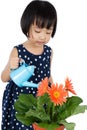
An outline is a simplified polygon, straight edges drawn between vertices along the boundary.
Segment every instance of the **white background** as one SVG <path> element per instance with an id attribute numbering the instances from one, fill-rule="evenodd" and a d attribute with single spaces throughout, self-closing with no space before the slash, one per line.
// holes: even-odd
<path id="1" fill-rule="evenodd" d="M 86 48 L 87 40 L 87 5 L 86 0 L 48 0 L 56 7 L 58 14 L 58 22 L 57 31 L 55 37 L 50 41 L 48 45 L 52 47 L 54 52 L 52 67 L 52 73 L 54 81 L 55 82 L 59 83 L 63 83 L 66 77 L 68 76 L 72 80 L 74 88 L 77 93 L 83 100 L 83 104 L 87 104 L 87 94 L 86 90 L 87 84 L 87 46 Z M 14 45 L 20 44 L 26 40 L 26 37 L 22 34 L 20 26 L 20 18 L 24 9 L 26 6 L 31 0 L 0 0 L 0 74 L 7 62 L 9 57 L 9 55 Z M 80 114 L 70 118 L 68 120 L 72 122 L 75 122 L 76 124 L 75 130 L 80 130 L 87 129 L 87 124 L 86 126 L 87 120 L 87 110 L 84 114 Z M 4 91 L 6 84 L 1 82 L 1 79 L 0 82 L 0 123 L 1 121 L 1 112 L 3 91 Z"/>

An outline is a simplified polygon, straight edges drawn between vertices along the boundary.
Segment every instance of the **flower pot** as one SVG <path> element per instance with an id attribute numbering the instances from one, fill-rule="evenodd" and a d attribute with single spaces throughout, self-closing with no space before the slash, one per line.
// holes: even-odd
<path id="1" fill-rule="evenodd" d="M 42 128 L 37 125 L 39 124 L 34 123 L 33 126 L 34 130 L 47 130 L 44 128 Z M 64 130 L 64 126 L 62 124 L 60 127 L 55 129 L 56 130 Z"/>

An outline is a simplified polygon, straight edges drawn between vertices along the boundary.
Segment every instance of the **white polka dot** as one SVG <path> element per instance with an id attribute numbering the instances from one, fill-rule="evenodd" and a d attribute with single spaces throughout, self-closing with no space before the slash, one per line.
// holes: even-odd
<path id="1" fill-rule="evenodd" d="M 14 126 L 12 126 L 12 129 L 14 129 Z"/>
<path id="2" fill-rule="evenodd" d="M 30 89 L 28 88 L 30 87 L 26 87 L 26 90 Z"/>
<path id="3" fill-rule="evenodd" d="M 7 122 L 7 119 L 5 119 L 5 122 Z"/>
<path id="4" fill-rule="evenodd" d="M 43 57 L 39 56 L 39 60 L 40 59 Z"/>
<path id="5" fill-rule="evenodd" d="M 48 75 L 50 73 L 48 70 Z"/>
<path id="6" fill-rule="evenodd" d="M 13 92 L 12 95 L 13 96 L 14 96 Z"/>
<path id="7" fill-rule="evenodd" d="M 13 120 L 16 121 L 16 119 Z"/>
<path id="8" fill-rule="evenodd" d="M 33 94 L 35 94 L 35 91 L 33 91 Z"/>
<path id="9" fill-rule="evenodd" d="M 18 51 L 21 52 L 20 48 Z"/>
<path id="10" fill-rule="evenodd" d="M 45 65 L 44 68 L 45 70 Z"/>
<path id="11" fill-rule="evenodd" d="M 20 123 L 16 123 L 17 127 L 19 124 Z"/>
<path id="12" fill-rule="evenodd" d="M 18 95 L 18 92 L 15 93 Z"/>
<path id="13" fill-rule="evenodd" d="M 9 112 L 11 109 L 12 108 L 8 108 Z"/>
<path id="14" fill-rule="evenodd" d="M 34 62 L 30 61 L 31 64 Z"/>
<path id="15" fill-rule="evenodd" d="M 46 68 L 48 66 L 46 63 Z"/>
<path id="16" fill-rule="evenodd" d="M 40 63 L 40 66 L 42 66 L 42 63 Z"/>
<path id="17" fill-rule="evenodd" d="M 33 88 L 30 89 L 33 90 Z"/>
<path id="18" fill-rule="evenodd" d="M 16 90 L 18 90 L 18 87 L 16 87 Z"/>
<path id="19" fill-rule="evenodd" d="M 32 125 L 30 125 L 30 128 L 32 128 Z"/>
<path id="20" fill-rule="evenodd" d="M 28 92 L 31 93 L 31 91 Z"/>
<path id="21" fill-rule="evenodd" d="M 41 72 L 42 73 L 43 73 L 42 69 Z"/>
<path id="22" fill-rule="evenodd" d="M 3 109 L 6 110 L 6 108 Z"/>
<path id="23" fill-rule="evenodd" d="M 24 50 L 23 48 L 23 52 L 26 52 L 25 48 Z"/>
<path id="24" fill-rule="evenodd" d="M 37 76 L 40 77 L 40 75 Z"/>
<path id="25" fill-rule="evenodd" d="M 24 127 L 24 125 L 21 126 Z"/>
<path id="26" fill-rule="evenodd" d="M 27 58 L 27 55 L 23 56 L 26 58 Z"/>
<path id="27" fill-rule="evenodd" d="M 3 128 L 6 129 L 6 127 Z"/>
<path id="28" fill-rule="evenodd" d="M 10 105 L 12 102 L 13 101 L 10 101 Z"/>
<path id="29" fill-rule="evenodd" d="M 49 50 L 46 51 L 49 52 Z"/>
<path id="30" fill-rule="evenodd" d="M 37 81 L 37 78 L 35 78 L 35 81 Z"/>
<path id="31" fill-rule="evenodd" d="M 21 55 L 19 55 L 19 58 L 21 58 Z"/>
<path id="32" fill-rule="evenodd" d="M 10 125 L 9 121 L 7 124 L 8 125 Z"/>
<path id="33" fill-rule="evenodd" d="M 11 117 L 13 117 L 13 114 L 11 114 Z"/>
<path id="34" fill-rule="evenodd" d="M 45 61 L 45 57 L 44 56 L 43 61 Z"/>
<path id="35" fill-rule="evenodd" d="M 3 116 L 4 118 L 4 115 Z"/>
<path id="36" fill-rule="evenodd" d="M 7 99 L 5 102 L 7 103 Z"/>
<path id="37" fill-rule="evenodd" d="M 35 76 L 35 73 L 33 73 L 33 76 Z M 31 82 L 33 82 L 32 80 Z"/>
<path id="38" fill-rule="evenodd" d="M 6 100 L 8 98 L 6 95 Z"/>
<path id="39" fill-rule="evenodd" d="M 27 60 L 31 59 L 29 58 L 28 56 Z"/>
<path id="40" fill-rule="evenodd" d="M 21 89 L 21 92 L 23 92 L 23 89 Z"/>
<path id="41" fill-rule="evenodd" d="M 10 116 L 11 115 L 8 115 L 8 119 Z"/>
<path id="42" fill-rule="evenodd" d="M 34 60 L 37 61 L 37 59 Z"/>
<path id="43" fill-rule="evenodd" d="M 46 74 L 43 75 L 46 76 Z"/>

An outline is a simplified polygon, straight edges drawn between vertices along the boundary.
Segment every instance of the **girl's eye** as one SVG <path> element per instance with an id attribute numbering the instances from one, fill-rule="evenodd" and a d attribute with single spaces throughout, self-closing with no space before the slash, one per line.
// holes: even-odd
<path id="1" fill-rule="evenodd" d="M 38 30 L 35 30 L 36 33 L 40 33 L 42 31 Z"/>
<path id="2" fill-rule="evenodd" d="M 46 34 L 50 35 L 52 33 L 50 32 L 46 32 Z"/>
<path id="3" fill-rule="evenodd" d="M 40 33 L 40 31 L 35 31 L 36 33 Z"/>

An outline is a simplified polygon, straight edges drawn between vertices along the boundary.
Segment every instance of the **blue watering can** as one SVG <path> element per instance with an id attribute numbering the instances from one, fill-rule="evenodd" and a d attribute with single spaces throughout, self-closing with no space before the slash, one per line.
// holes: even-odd
<path id="1" fill-rule="evenodd" d="M 20 64 L 22 65 L 18 68 L 11 71 L 10 76 L 10 77 L 17 86 L 22 87 L 27 87 L 25 86 L 30 87 L 38 87 L 38 84 L 37 84 L 30 82 L 26 81 L 33 75 L 35 67 L 36 66 L 32 65 L 30 66 L 25 63 L 22 63 L 24 64 Z"/>

